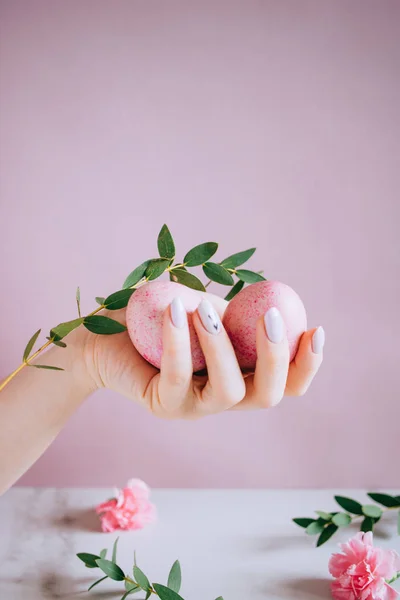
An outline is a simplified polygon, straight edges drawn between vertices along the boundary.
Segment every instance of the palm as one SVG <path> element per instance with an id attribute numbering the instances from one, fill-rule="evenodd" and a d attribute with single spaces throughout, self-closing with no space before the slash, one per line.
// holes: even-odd
<path id="1" fill-rule="evenodd" d="M 94 372 L 97 385 L 114 390 L 129 398 L 140 402 L 160 417 L 176 417 L 175 413 L 165 408 L 160 393 L 160 371 L 148 363 L 139 353 L 133 345 L 127 332 L 121 334 L 106 336 L 102 335 L 90 336 L 87 343 L 86 353 L 90 355 L 94 365 Z M 192 412 L 196 402 L 207 382 L 207 376 L 193 376 L 192 383 L 188 390 L 188 396 L 185 408 L 185 416 Z M 104 314 L 126 325 L 126 308 L 118 311 L 104 311 Z M 207 294 L 222 317 L 228 303 L 219 297 Z"/>
<path id="2" fill-rule="evenodd" d="M 193 375 L 190 348 L 189 329 L 186 324 L 182 330 L 174 326 L 169 308 L 164 314 L 163 337 L 164 349 L 160 371 L 148 363 L 134 347 L 127 332 L 115 335 L 87 335 L 85 341 L 85 360 L 91 375 L 98 387 L 104 387 L 117 391 L 130 399 L 138 401 L 158 416 L 166 418 L 195 418 L 233 408 L 243 409 L 266 408 L 276 405 L 284 395 L 303 395 L 309 386 L 322 361 L 322 345 L 316 354 L 312 349 L 312 339 L 317 330 L 309 330 L 303 334 L 296 357 L 290 365 L 288 344 L 286 336 L 278 343 L 272 343 L 267 337 L 262 316 L 257 323 L 257 364 L 254 374 L 244 377 L 238 364 L 233 347 L 225 330 L 222 326 L 218 335 L 208 332 L 200 320 L 199 311 L 195 311 L 191 317 L 207 362 L 208 374 L 203 376 Z M 208 305 L 214 305 L 214 310 L 221 319 L 228 303 L 216 296 L 206 294 Z M 125 309 L 118 311 L 103 311 L 106 315 L 126 325 Z"/>

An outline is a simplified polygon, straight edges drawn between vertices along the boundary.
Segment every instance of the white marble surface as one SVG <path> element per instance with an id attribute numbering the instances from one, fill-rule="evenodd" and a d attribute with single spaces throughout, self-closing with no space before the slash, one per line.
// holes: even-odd
<path id="1" fill-rule="evenodd" d="M 182 596 L 187 600 L 213 600 L 221 594 L 225 600 L 325 599 L 330 597 L 329 590 L 328 560 L 338 541 L 347 539 L 355 530 L 346 529 L 320 549 L 313 548 L 314 541 L 290 521 L 293 516 L 312 516 L 314 509 L 334 509 L 333 491 L 259 491 L 155 490 L 152 495 L 159 512 L 158 523 L 138 532 L 121 533 L 119 547 L 120 565 L 128 571 L 133 562 L 133 550 L 137 551 L 138 563 L 154 582 L 165 583 L 170 566 L 177 557 L 181 561 L 183 577 Z M 100 533 L 92 507 L 111 496 L 110 489 L 48 489 L 14 488 L 0 498 L 0 600 L 39 600 L 73 598 L 86 598 L 94 600 L 120 599 L 122 595 L 121 583 L 108 581 L 87 594 L 85 590 L 97 577 L 98 571 L 88 569 L 74 556 L 79 551 L 98 553 L 102 547 L 111 547 L 116 535 Z M 400 538 L 395 536 L 396 514 L 388 514 L 379 526 L 379 545 L 400 549 Z M 365 501 L 365 492 L 348 490 L 343 493 Z M 131 597 L 142 600 L 140 594 Z"/>

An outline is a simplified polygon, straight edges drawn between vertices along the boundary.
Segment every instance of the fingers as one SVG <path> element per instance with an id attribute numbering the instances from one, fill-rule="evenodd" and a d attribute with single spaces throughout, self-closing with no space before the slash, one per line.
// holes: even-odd
<path id="1" fill-rule="evenodd" d="M 176 298 L 164 315 L 162 364 L 158 383 L 155 387 L 158 405 L 167 413 L 190 413 L 192 418 L 233 408 L 240 409 L 270 408 L 277 405 L 284 395 L 300 396 L 305 393 L 322 363 L 325 335 L 322 327 L 303 333 L 295 359 L 289 366 L 289 347 L 286 334 L 286 327 L 280 312 L 273 307 L 258 321 L 256 334 L 257 362 L 254 375 L 247 376 L 242 374 L 233 348 L 217 310 L 207 298 L 203 298 L 197 310 L 193 315 L 193 324 L 206 360 L 208 378 L 193 378 L 189 327 L 185 309 L 180 299 Z"/>
<path id="2" fill-rule="evenodd" d="M 323 359 L 323 349 L 325 341 L 325 333 L 323 327 L 321 327 L 305 332 L 301 338 L 298 350 L 294 360 L 290 365 L 285 394 L 291 396 L 302 396 L 307 390 L 320 367 Z"/>
<path id="3" fill-rule="evenodd" d="M 257 362 L 254 377 L 249 377 L 245 379 L 247 391 L 245 400 L 237 407 L 246 409 L 261 408 L 268 408 L 278 405 L 284 394 L 289 365 L 289 348 L 286 333 L 286 326 L 279 311 L 274 306 L 265 314 L 264 318 L 260 318 L 257 324 L 256 338 L 257 354 Z"/>
<path id="4" fill-rule="evenodd" d="M 165 312 L 163 326 L 163 350 L 161 364 L 161 369 L 158 390 L 158 398 L 162 408 L 169 412 L 174 412 L 184 403 L 192 384 L 192 365 L 189 330 L 186 310 L 180 298 L 176 297 L 172 302 L 168 310 Z"/>
<path id="5" fill-rule="evenodd" d="M 228 409 L 241 401 L 245 394 L 245 386 L 241 371 L 233 348 L 229 338 L 222 324 L 219 314 L 209 300 L 204 298 L 201 302 L 197 311 L 193 315 L 193 323 L 206 360 L 208 375 L 208 381 L 203 389 L 197 389 L 199 404 L 195 409 L 208 413 L 212 413 Z"/>

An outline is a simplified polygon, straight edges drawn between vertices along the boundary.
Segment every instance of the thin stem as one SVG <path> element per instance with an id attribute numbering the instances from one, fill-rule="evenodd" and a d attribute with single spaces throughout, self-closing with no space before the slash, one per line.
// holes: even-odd
<path id="1" fill-rule="evenodd" d="M 205 285 L 205 288 L 207 288 L 212 282 L 210 279 Z"/>
<path id="2" fill-rule="evenodd" d="M 135 581 L 131 578 L 129 576 L 125 576 L 124 579 L 127 582 L 138 586 L 137 582 Z M 156 595 L 157 595 L 155 590 L 151 587 L 150 586 L 149 590 L 152 593 Z"/>
<path id="3" fill-rule="evenodd" d="M 359 519 L 364 519 L 367 517 L 364 515 L 359 515 L 351 516 L 350 514 L 351 518 L 352 522 L 353 522 Z M 384 508 L 380 507 L 382 511 L 382 513 L 384 513 L 390 510 L 398 510 L 399 507 L 386 507 Z"/>
<path id="4" fill-rule="evenodd" d="M 19 365 L 19 367 L 14 370 L 6 379 L 1 382 L 0 387 L 1 392 L 8 384 L 24 367 L 29 366 L 30 362 L 35 358 L 50 345 L 51 345 L 53 340 L 49 340 L 42 346 L 32 355 Z"/>
<path id="5" fill-rule="evenodd" d="M 3 390 L 10 381 L 26 366 L 26 363 L 22 363 L 19 367 L 12 372 L 8 377 L 1 382 L 0 387 L 0 391 Z"/>
<path id="6" fill-rule="evenodd" d="M 23 362 L 7 377 L 0 384 L 0 393 L 4 389 L 19 372 L 25 367 L 30 365 L 30 363 L 53 343 L 54 337 L 44 344 L 33 354 L 29 357 Z M 104 306 L 100 306 L 86 316 L 92 316 L 94 315 L 104 308 Z"/>
<path id="7" fill-rule="evenodd" d="M 29 365 L 31 361 L 39 355 L 53 343 L 54 339 L 55 338 L 51 338 L 33 354 L 29 357 L 23 362 L 8 376 L 0 384 L 0 392 L 4 389 L 15 376 L 24 368 Z M 96 314 L 105 308 L 107 308 L 103 305 L 101 305 L 84 317 L 84 318 L 92 316 Z M 136 288 L 148 281 L 147 277 L 142 280 L 133 286 L 131 288 Z"/>
<path id="8" fill-rule="evenodd" d="M 185 267 L 185 263 L 180 263 L 182 264 L 176 264 L 167 268 L 168 271 L 173 271 L 171 270 L 178 269 L 184 267 Z"/>

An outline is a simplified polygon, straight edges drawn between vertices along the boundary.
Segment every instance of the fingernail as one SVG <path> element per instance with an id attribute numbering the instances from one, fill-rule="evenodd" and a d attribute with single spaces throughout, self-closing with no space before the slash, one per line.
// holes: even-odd
<path id="1" fill-rule="evenodd" d="M 318 354 L 322 352 L 325 342 L 325 333 L 324 329 L 321 326 L 317 328 L 312 337 L 312 349 L 313 353 Z"/>
<path id="2" fill-rule="evenodd" d="M 209 333 L 214 334 L 218 334 L 221 330 L 222 327 L 220 318 L 213 306 L 207 299 L 203 299 L 198 307 L 198 312 L 202 323 L 204 327 Z"/>
<path id="3" fill-rule="evenodd" d="M 281 314 L 277 308 L 273 307 L 266 312 L 264 317 L 266 332 L 269 340 L 274 343 L 279 343 L 283 340 L 285 328 L 283 320 Z"/>
<path id="4" fill-rule="evenodd" d="M 187 319 L 186 312 L 184 306 L 180 297 L 175 297 L 172 301 L 170 306 L 170 310 L 171 320 L 174 326 L 179 329 L 183 328 Z"/>

